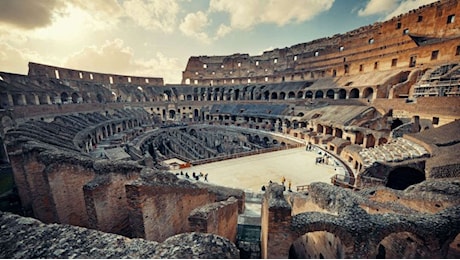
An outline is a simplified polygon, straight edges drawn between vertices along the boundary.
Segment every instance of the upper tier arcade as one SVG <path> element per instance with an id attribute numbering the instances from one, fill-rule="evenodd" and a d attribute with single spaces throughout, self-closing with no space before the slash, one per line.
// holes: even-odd
<path id="1" fill-rule="evenodd" d="M 457 0 L 442 0 L 419 8 L 385 21 L 362 27 L 346 33 L 299 44 L 284 48 L 267 51 L 261 55 L 253 56 L 246 54 L 235 54 L 227 56 L 196 56 L 190 57 L 183 75 L 182 84 L 199 85 L 230 85 L 293 81 L 302 81 L 328 77 L 337 77 L 362 74 L 370 72 L 392 70 L 396 69 L 411 70 L 453 60 L 460 60 L 460 19 L 454 17 L 460 15 L 460 6 Z"/>
<path id="2" fill-rule="evenodd" d="M 126 76 L 114 74 L 110 74 L 71 69 L 52 66 L 29 62 L 29 69 L 28 76 L 35 77 L 43 77 L 48 79 L 51 78 L 63 80 L 96 82 L 106 84 L 109 86 L 113 84 L 132 84 L 144 86 L 149 85 L 155 85 L 160 86 L 164 85 L 163 78 L 157 77 L 148 77 Z"/>

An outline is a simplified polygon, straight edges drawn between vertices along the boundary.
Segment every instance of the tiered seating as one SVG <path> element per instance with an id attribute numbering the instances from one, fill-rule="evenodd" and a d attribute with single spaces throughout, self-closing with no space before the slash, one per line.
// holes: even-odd
<path id="1" fill-rule="evenodd" d="M 402 138 L 396 138 L 386 144 L 372 148 L 363 149 L 358 153 L 361 157 L 365 167 L 369 167 L 375 162 L 398 162 L 406 160 L 424 157 L 430 154 L 427 150 L 421 146 L 406 139 Z"/>

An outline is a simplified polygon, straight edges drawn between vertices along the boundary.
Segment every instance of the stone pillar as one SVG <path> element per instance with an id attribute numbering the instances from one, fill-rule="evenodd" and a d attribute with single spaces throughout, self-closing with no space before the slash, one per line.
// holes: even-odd
<path id="1" fill-rule="evenodd" d="M 334 93 L 334 100 L 338 100 L 339 98 L 339 93 L 340 92 L 336 91 Z"/>
<path id="2" fill-rule="evenodd" d="M 293 236 L 290 231 L 291 218 L 291 213 L 292 209 L 288 202 L 285 199 L 283 193 L 285 187 L 276 183 L 271 183 L 267 188 L 262 202 L 261 217 L 261 254 L 262 258 L 288 258 L 290 247 L 293 241 Z"/>
<path id="3" fill-rule="evenodd" d="M 18 94 L 17 99 L 17 105 L 21 105 L 22 106 L 27 105 L 27 103 L 26 98 L 24 94 Z"/>

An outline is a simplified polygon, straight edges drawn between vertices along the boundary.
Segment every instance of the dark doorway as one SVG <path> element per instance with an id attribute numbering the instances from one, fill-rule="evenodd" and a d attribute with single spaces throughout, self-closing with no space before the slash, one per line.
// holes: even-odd
<path id="1" fill-rule="evenodd" d="M 403 190 L 412 185 L 415 184 L 425 181 L 425 174 L 422 172 L 416 169 L 408 167 L 400 167 L 390 172 L 386 186 L 393 189 L 399 190 Z"/>

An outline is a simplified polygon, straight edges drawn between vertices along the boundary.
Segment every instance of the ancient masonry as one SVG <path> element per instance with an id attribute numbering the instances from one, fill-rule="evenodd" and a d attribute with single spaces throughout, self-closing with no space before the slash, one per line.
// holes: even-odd
<path id="1" fill-rule="evenodd" d="M 16 191 L 2 198 L 18 196 L 21 203 L 20 216 L 0 211 L 0 257 L 5 258 L 125 258 L 234 258 L 242 256 L 237 247 L 239 218 L 244 215 L 248 198 L 261 197 L 259 257 L 267 258 L 460 258 L 460 99 L 460 5 L 457 0 L 441 0 L 396 17 L 342 34 L 265 52 L 257 57 L 244 54 L 190 57 L 183 74 L 182 85 L 164 85 L 163 79 L 101 73 L 30 63 L 28 76 L 0 71 L 0 158 L 2 169 L 12 169 Z M 323 151 L 345 171 L 331 179 L 331 184 L 319 183 L 295 187 L 291 193 L 278 183 L 267 184 L 262 195 L 246 194 L 243 190 L 213 186 L 203 181 L 204 176 L 186 176 L 167 172 L 173 167 L 181 167 L 299 146 Z"/>

